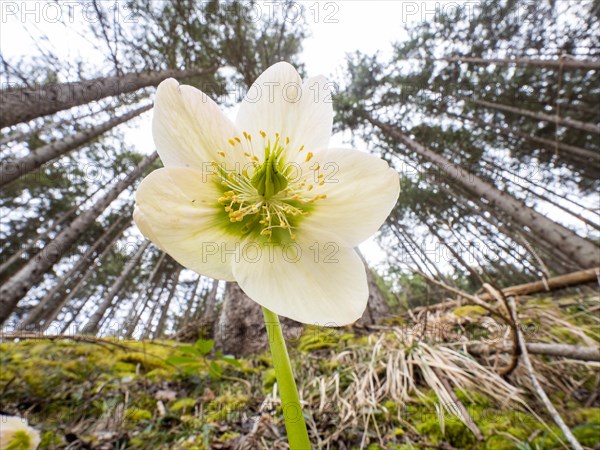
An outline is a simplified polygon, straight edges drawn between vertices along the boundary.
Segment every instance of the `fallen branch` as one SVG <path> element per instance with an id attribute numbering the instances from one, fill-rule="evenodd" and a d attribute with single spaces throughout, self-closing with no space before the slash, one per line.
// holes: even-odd
<path id="1" fill-rule="evenodd" d="M 575 360 L 600 362 L 600 348 L 596 347 L 581 346 L 562 344 L 540 343 L 527 343 L 527 351 L 532 354 L 545 355 L 549 356 L 562 357 Z M 513 344 L 492 345 L 476 344 L 467 346 L 467 351 L 472 354 L 481 355 L 495 352 L 508 353 L 513 351 Z"/>
<path id="2" fill-rule="evenodd" d="M 527 344 L 518 322 L 516 303 L 513 297 L 508 297 L 508 302 L 510 306 L 512 315 L 515 319 L 517 335 L 521 352 L 521 358 L 528 373 L 533 387 L 536 393 L 546 408 L 556 424 L 561 430 L 573 449 L 578 450 L 584 450 L 564 421 L 549 399 L 538 381 L 531 363 L 527 349 Z"/>
<path id="3" fill-rule="evenodd" d="M 506 296 L 521 296 L 553 291 L 566 288 L 589 283 L 600 280 L 600 267 L 593 268 L 562 275 L 544 280 L 527 283 L 502 289 L 502 293 Z M 452 300 L 432 305 L 427 308 L 433 310 L 448 308 L 456 304 L 456 300 Z M 491 300 L 492 296 L 486 292 L 477 297 L 481 300 Z M 417 312 L 426 308 L 423 306 L 412 309 Z M 458 295 L 466 298 L 470 298 L 462 293 L 453 291 Z"/>

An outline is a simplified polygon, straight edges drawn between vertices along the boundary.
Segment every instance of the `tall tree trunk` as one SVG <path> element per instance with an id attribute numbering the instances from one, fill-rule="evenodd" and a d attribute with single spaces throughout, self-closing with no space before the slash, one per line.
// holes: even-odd
<path id="1" fill-rule="evenodd" d="M 100 321 L 112 303 L 115 297 L 122 287 L 130 277 L 132 273 L 138 266 L 142 258 L 145 251 L 151 242 L 146 240 L 138 249 L 132 258 L 126 264 L 122 271 L 104 297 L 103 301 L 92 315 L 86 324 L 82 329 L 82 333 L 86 334 L 95 335 L 98 331 Z"/>
<path id="2" fill-rule="evenodd" d="M 2 162 L 0 168 L 0 187 L 4 186 L 9 183 L 38 168 L 44 164 L 65 154 L 94 139 L 109 130 L 151 109 L 153 105 L 149 104 L 128 112 L 118 117 L 114 117 L 103 123 L 91 127 L 72 136 L 68 136 L 38 148 L 30 153 L 26 156 L 16 160 Z"/>
<path id="3" fill-rule="evenodd" d="M 190 295 L 186 303 L 186 310 L 181 322 L 181 329 L 186 328 L 194 316 L 194 305 L 196 298 L 197 293 L 202 277 L 201 275 L 198 275 L 196 280 L 191 290 Z"/>
<path id="4" fill-rule="evenodd" d="M 48 327 L 58 316 L 63 307 L 68 304 L 70 300 L 74 298 L 87 280 L 97 269 L 96 264 L 90 264 L 85 270 L 80 278 L 74 286 L 70 289 L 69 293 L 57 302 L 56 305 L 52 305 L 51 310 L 43 318 L 44 323 L 41 327 L 41 331 L 45 331 Z M 102 252 L 96 259 L 101 264 L 103 259 L 110 251 L 114 242 L 123 234 L 121 233 L 116 234 L 112 241 L 106 246 Z"/>
<path id="5" fill-rule="evenodd" d="M 487 200 L 492 208 L 497 208 L 522 226 L 530 229 L 532 233 L 538 236 L 567 255 L 582 268 L 587 268 L 597 266 L 600 259 L 600 248 L 593 243 L 579 236 L 567 228 L 552 221 L 513 197 L 501 191 L 494 186 L 473 175 L 462 170 L 457 170 L 452 180 L 479 197 Z M 411 150 L 432 163 L 440 169 L 445 171 L 455 166 L 451 161 L 419 144 L 392 126 L 367 116 L 368 121 L 388 135 L 398 140 Z"/>
<path id="6" fill-rule="evenodd" d="M 133 92 L 145 87 L 158 85 L 162 81 L 170 77 L 183 78 L 214 72 L 216 68 L 206 69 L 168 70 L 157 72 L 146 72 L 71 82 L 41 86 L 35 89 L 23 88 L 2 91 L 0 95 L 0 128 L 5 127 L 55 113 L 60 111 L 109 97 Z"/>
<path id="7" fill-rule="evenodd" d="M 261 307 L 244 293 L 236 282 L 227 282 L 225 292 L 225 296 L 218 325 L 215 331 L 215 339 L 217 347 L 227 353 L 238 356 L 242 356 L 260 353 L 268 348 L 268 340 Z M 304 325 L 286 318 L 280 318 L 285 340 L 295 340 L 301 333 Z"/>
<path id="8" fill-rule="evenodd" d="M 539 121 L 545 121 L 553 123 L 559 126 L 564 126 L 582 130 L 592 133 L 600 134 L 600 127 L 594 124 L 573 119 L 560 117 L 560 116 L 539 112 L 530 111 L 524 109 L 476 99 L 459 97 L 460 99 L 469 101 L 474 104 L 488 108 L 523 116 L 533 118 Z"/>
<path id="9" fill-rule="evenodd" d="M 174 274 L 170 291 L 164 306 L 163 306 L 160 318 L 153 336 L 154 336 L 154 339 L 160 339 L 163 333 L 166 322 L 168 316 L 169 308 L 175 293 L 182 268 L 180 265 L 176 270 Z"/>
<path id="10" fill-rule="evenodd" d="M 215 323 L 216 319 L 216 305 L 217 293 L 219 285 L 219 280 L 214 279 L 211 288 L 208 294 L 204 300 L 204 307 L 202 313 L 201 321 L 201 326 L 210 334 L 214 328 Z M 201 310 L 198 308 L 198 314 Z"/>
<path id="11" fill-rule="evenodd" d="M 148 301 L 153 295 L 153 294 L 156 289 L 156 284 L 162 277 L 162 273 L 159 273 L 163 266 L 163 263 L 166 257 L 166 253 L 162 252 L 152 271 L 144 284 L 144 286 L 133 303 L 129 313 L 130 318 L 131 319 L 125 322 L 125 329 L 124 338 L 131 338 L 146 307 L 147 307 Z M 138 306 L 143 299 L 146 299 L 142 309 L 139 313 L 137 312 Z M 141 293 L 145 291 L 145 295 Z"/>
<path id="12" fill-rule="evenodd" d="M 37 243 L 43 240 L 45 240 L 52 231 L 57 231 L 60 226 L 68 219 L 85 203 L 103 188 L 101 185 L 100 187 L 88 195 L 80 202 L 61 214 L 57 219 L 49 221 L 47 228 L 32 239 L 30 239 L 16 252 L 0 265 L 0 279 L 4 273 L 18 260 L 19 260 L 21 255 L 33 247 Z M 3 249 L 1 253 L 5 253 Z"/>
<path id="13" fill-rule="evenodd" d="M 514 65 L 524 67 L 534 67 L 564 70 L 600 70 L 600 61 L 571 59 L 567 58 L 561 59 L 551 59 L 545 60 L 541 59 L 519 58 L 487 58 L 467 57 L 462 56 L 458 57 L 439 58 L 438 60 L 452 62 L 471 63 L 481 65 L 488 65 L 492 64 L 499 65 Z"/>
<path id="14" fill-rule="evenodd" d="M 538 137 L 511 127 L 489 123 L 477 117 L 466 117 L 462 115 L 456 114 L 446 111 L 446 115 L 465 121 L 470 121 L 484 127 L 490 127 L 507 137 L 515 136 L 523 138 L 544 146 L 544 148 L 556 152 L 556 150 L 564 151 L 567 154 L 574 157 L 593 164 L 600 162 L 600 153 L 576 146 L 557 141 Z"/>
<path id="15" fill-rule="evenodd" d="M 386 297 L 377 283 L 376 276 L 372 271 L 361 252 L 357 248 L 356 250 L 363 263 L 365 266 L 367 277 L 369 295 L 366 309 L 358 322 L 365 325 L 373 325 L 379 323 L 389 315 L 390 309 Z"/>
<path id="16" fill-rule="evenodd" d="M 168 282 L 166 275 L 162 281 L 160 289 L 154 301 L 148 318 L 146 324 L 140 337 L 143 340 L 149 339 L 151 335 L 152 329 L 152 323 L 158 309 L 164 291 Z M 150 294 L 146 299 L 142 308 L 136 318 L 135 324 L 132 332 L 132 336 L 140 321 L 145 311 L 150 303 L 153 299 L 156 288 L 156 285 L 152 290 Z M 162 273 L 160 279 L 161 279 L 164 274 L 166 273 Z"/>
<path id="17" fill-rule="evenodd" d="M 49 311 L 54 309 L 53 301 L 55 297 L 71 279 L 76 274 L 82 273 L 86 266 L 92 265 L 98 256 L 97 251 L 101 246 L 109 249 L 112 244 L 130 224 L 129 219 L 122 230 L 110 239 L 110 237 L 118 226 L 121 225 L 122 218 L 118 218 L 114 222 L 79 259 L 61 278 L 36 306 L 30 312 L 19 326 L 23 328 L 30 326 L 39 322 L 43 315 Z"/>
<path id="18" fill-rule="evenodd" d="M 34 257 L 23 267 L 0 287 L 0 324 L 7 320 L 21 298 L 36 284 L 42 279 L 44 275 L 86 231 L 96 219 L 119 195 L 123 191 L 142 175 L 145 171 L 157 158 L 157 152 L 141 161 L 136 168 L 123 179 L 114 184 L 110 190 L 89 209 L 81 214 L 68 226 L 64 229 Z"/>

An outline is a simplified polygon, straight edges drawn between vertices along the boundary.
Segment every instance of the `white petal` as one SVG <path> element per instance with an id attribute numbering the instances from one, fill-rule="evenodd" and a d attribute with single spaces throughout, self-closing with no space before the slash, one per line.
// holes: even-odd
<path id="1" fill-rule="evenodd" d="M 260 130 L 266 132 L 272 141 L 276 132 L 290 139 L 289 147 L 295 151 L 302 145 L 309 149 L 327 147 L 332 132 L 333 110 L 331 95 L 331 84 L 323 76 L 311 78 L 302 84 L 301 79 L 294 67 L 287 63 L 281 62 L 270 67 L 259 77 L 249 90 L 240 107 L 236 121 L 237 127 L 260 139 Z"/>
<path id="2" fill-rule="evenodd" d="M 202 163 L 220 160 L 217 152 L 222 151 L 228 153 L 232 149 L 227 140 L 239 135 L 235 126 L 222 112 L 213 100 L 196 88 L 184 85 L 179 85 L 177 81 L 171 78 L 160 83 L 156 95 L 152 128 L 155 145 L 162 161 L 165 166 L 178 166 L 201 167 Z"/>
<path id="3" fill-rule="evenodd" d="M 329 149 L 316 153 L 311 163 L 320 165 L 319 173 L 323 175 L 324 185 L 314 184 L 314 188 L 310 193 L 314 195 L 326 195 L 326 198 L 315 201 L 313 210 L 299 224 L 298 240 L 315 239 L 322 241 L 333 240 L 347 247 L 355 247 L 370 237 L 380 228 L 395 205 L 399 196 L 400 186 L 398 173 L 383 160 L 372 155 L 352 149 Z M 314 173 L 308 178 L 315 178 Z"/>
<path id="4" fill-rule="evenodd" d="M 303 323 L 327 326 L 341 326 L 354 322 L 362 316 L 368 300 L 368 291 L 365 267 L 354 250 L 333 245 L 310 248 L 302 248 L 297 243 L 284 247 L 244 243 L 241 248 L 240 259 L 233 264 L 233 273 L 236 280 L 247 295 L 261 305 L 280 315 Z"/>
<path id="5" fill-rule="evenodd" d="M 178 167 L 170 167 L 156 170 L 146 177 L 141 183 L 136 192 L 136 207 L 134 213 L 134 220 L 143 234 L 182 265 L 198 273 L 214 278 L 232 281 L 231 260 L 236 249 L 239 245 L 235 236 L 227 232 L 224 227 L 228 222 L 227 215 L 218 201 L 221 194 L 212 175 L 195 169 Z"/>

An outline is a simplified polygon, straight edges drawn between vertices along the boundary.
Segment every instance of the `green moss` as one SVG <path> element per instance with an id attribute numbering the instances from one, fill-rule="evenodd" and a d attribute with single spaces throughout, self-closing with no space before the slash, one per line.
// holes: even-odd
<path id="1" fill-rule="evenodd" d="M 456 316 L 461 317 L 477 318 L 485 315 L 489 312 L 486 309 L 478 305 L 466 305 L 461 307 L 457 308 L 452 311 Z"/>
<path id="2" fill-rule="evenodd" d="M 436 445 L 445 441 L 458 448 L 467 448 L 471 446 L 475 443 L 475 438 L 469 429 L 461 422 L 456 418 L 451 418 L 444 423 L 444 434 L 442 431 L 439 421 L 437 417 L 433 417 L 416 426 L 417 431 L 422 434 L 426 434 L 431 441 Z"/>
<path id="3" fill-rule="evenodd" d="M 240 434 L 236 432 L 233 432 L 229 431 L 225 433 L 218 438 L 218 441 L 225 443 L 226 443 L 240 436 Z"/>
<path id="4" fill-rule="evenodd" d="M 574 408 L 568 415 L 569 422 L 574 425 L 585 424 L 600 424 L 600 408 Z"/>
<path id="5" fill-rule="evenodd" d="M 566 328 L 562 327 L 551 327 L 550 330 L 550 334 L 556 338 L 557 338 L 559 342 L 566 344 L 575 344 L 579 343 L 579 338 Z"/>
<path id="6" fill-rule="evenodd" d="M 487 397 L 479 393 L 472 391 L 468 390 L 454 389 L 455 393 L 457 397 L 463 404 L 467 406 L 472 405 L 487 407 L 491 407 L 490 401 Z"/>
<path id="7" fill-rule="evenodd" d="M 64 444 L 63 440 L 56 434 L 52 431 L 46 431 L 41 435 L 41 439 L 39 449 L 47 449 L 56 448 Z"/>
<path id="8" fill-rule="evenodd" d="M 192 398 L 183 398 L 181 399 L 176 401 L 170 408 L 170 410 L 174 412 L 178 412 L 180 411 L 185 412 L 194 408 L 197 402 L 198 401 Z"/>
<path id="9" fill-rule="evenodd" d="M 250 397 L 246 395 L 236 394 L 224 394 L 211 401 L 208 406 L 207 422 L 216 422 L 224 420 L 225 421 L 239 417 L 246 408 L 250 400 Z"/>
<path id="10" fill-rule="evenodd" d="M 337 347 L 343 335 L 336 330 L 332 328 L 313 326 L 307 326 L 299 340 L 298 349 L 302 352 L 309 352 L 311 351 L 329 348 L 333 348 Z"/>
<path id="11" fill-rule="evenodd" d="M 573 434 L 576 438 L 583 446 L 595 448 L 600 442 L 600 424 L 596 423 L 586 424 L 576 426 L 572 430 Z"/>
<path id="12" fill-rule="evenodd" d="M 267 369 L 262 372 L 262 384 L 265 391 L 270 391 L 273 387 L 276 381 L 276 373 L 274 369 Z"/>
<path id="13" fill-rule="evenodd" d="M 130 421 L 136 423 L 134 422 L 146 421 L 151 420 L 153 416 L 151 412 L 147 410 L 133 407 L 127 409 L 125 413 L 125 417 Z"/>

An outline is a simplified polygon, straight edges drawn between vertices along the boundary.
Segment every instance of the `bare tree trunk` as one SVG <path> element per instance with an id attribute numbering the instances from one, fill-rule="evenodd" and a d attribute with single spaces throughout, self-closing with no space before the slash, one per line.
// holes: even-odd
<path id="1" fill-rule="evenodd" d="M 155 284 L 160 277 L 159 272 L 163 265 L 167 253 L 162 252 L 152 271 L 146 281 L 136 300 L 133 303 L 129 315 L 133 317 L 128 322 L 125 329 L 124 337 L 129 338 L 132 336 L 143 313 L 148 303 L 148 299 L 152 297 L 156 287 Z M 144 297 L 143 291 L 145 291 L 145 295 L 146 301 L 142 310 L 138 314 L 137 310 L 140 302 Z"/>
<path id="2" fill-rule="evenodd" d="M 447 116 L 459 119 L 464 122 L 469 121 L 478 124 L 484 128 L 489 127 L 499 132 L 506 137 L 517 136 L 542 145 L 546 148 L 555 152 L 559 150 L 564 152 L 568 155 L 576 158 L 576 162 L 582 160 L 596 165 L 600 161 L 600 153 L 590 150 L 561 142 L 538 137 L 514 128 L 486 122 L 480 118 L 474 117 L 466 117 L 462 115 L 444 111 Z"/>
<path id="3" fill-rule="evenodd" d="M 186 328 L 194 316 L 194 305 L 198 289 L 202 276 L 199 274 L 191 290 L 190 295 L 186 303 L 186 311 L 184 315 L 183 319 L 181 323 L 181 329 Z"/>
<path id="4" fill-rule="evenodd" d="M 142 258 L 145 251 L 151 242 L 146 240 L 138 249 L 132 258 L 126 264 L 122 271 L 104 297 L 103 301 L 92 315 L 85 326 L 82 329 L 82 333 L 94 335 L 98 332 L 100 321 L 112 303 L 115 297 L 129 278 L 134 270 L 137 268 Z"/>
<path id="5" fill-rule="evenodd" d="M 183 78 L 214 72 L 216 68 L 206 69 L 170 70 L 155 72 L 134 73 L 121 76 L 117 76 L 42 86 L 35 89 L 23 88 L 2 91 L 0 95 L 0 128 L 7 127 L 12 125 L 55 113 L 59 111 L 96 101 L 106 97 L 119 95 L 133 92 L 145 87 L 158 85 L 162 81 L 170 77 Z"/>
<path id="6" fill-rule="evenodd" d="M 229 281 L 226 285 L 225 296 L 215 336 L 216 345 L 226 353 L 241 356 L 259 353 L 268 348 L 268 340 L 261 307 L 244 293 L 237 283 Z M 280 318 L 285 340 L 294 340 L 298 338 L 302 331 L 304 325 L 286 318 Z"/>
<path id="7" fill-rule="evenodd" d="M 161 287 L 156 299 L 153 303 L 147 322 L 144 328 L 143 334 L 141 336 L 142 340 L 150 339 L 152 332 L 152 323 L 160 305 L 160 302 L 164 291 L 168 283 L 167 275 L 162 282 Z M 141 317 L 148 305 L 150 301 L 153 297 L 151 294 L 147 299 L 140 313 L 137 318 L 137 326 Z M 154 291 L 153 289 L 152 295 Z"/>
<path id="8" fill-rule="evenodd" d="M 30 153 L 26 156 L 17 160 L 7 161 L 2 162 L 0 168 L 0 187 L 4 186 L 9 183 L 38 168 L 44 164 L 67 153 L 92 140 L 109 130 L 151 109 L 153 105 L 149 104 L 128 112 L 118 117 L 114 117 L 103 123 L 89 128 L 72 136 L 68 136 L 38 148 Z"/>
<path id="9" fill-rule="evenodd" d="M 52 306 L 50 310 L 43 319 L 44 322 L 41 328 L 44 332 L 48 327 L 58 316 L 63 307 L 78 293 L 80 288 L 82 287 L 92 273 L 93 274 L 97 269 L 96 264 L 92 263 L 87 267 L 82 275 L 75 285 L 71 289 L 68 294 L 61 299 L 57 304 Z M 102 262 L 103 258 L 109 253 L 115 241 L 121 236 L 122 232 L 116 234 L 112 241 L 105 248 L 102 252 L 95 260 Z"/>
<path id="10" fill-rule="evenodd" d="M 488 65 L 492 64 L 501 65 L 514 65 L 524 67 L 535 67 L 564 70 L 600 70 L 600 61 L 571 59 L 569 58 L 548 60 L 524 58 L 487 58 L 467 57 L 462 56 L 458 57 L 439 58 L 439 60 L 450 62 L 456 62 L 471 63 L 481 65 Z"/>
<path id="11" fill-rule="evenodd" d="M 160 339 L 163 334 L 164 329 L 168 315 L 169 309 L 177 287 L 182 268 L 180 265 L 176 270 L 174 274 L 170 291 L 164 306 L 163 306 L 160 318 L 153 336 L 154 336 L 154 339 Z"/>
<path id="12" fill-rule="evenodd" d="M 33 258 L 23 267 L 0 287 L 0 324 L 7 320 L 21 298 L 37 283 L 42 279 L 44 275 L 86 231 L 101 213 L 128 187 L 145 172 L 145 171 L 157 158 L 157 152 L 141 161 L 136 168 L 123 179 L 114 184 L 110 190 L 89 209 L 81 214 L 68 226 L 64 229 Z"/>
<path id="13" fill-rule="evenodd" d="M 25 319 L 21 322 L 20 327 L 24 328 L 32 325 L 40 321 L 44 314 L 50 310 L 54 309 L 53 301 L 56 294 L 61 291 L 74 275 L 82 272 L 86 266 L 91 266 L 98 256 L 96 253 L 100 246 L 105 245 L 105 250 L 109 249 L 112 244 L 129 225 L 130 221 L 128 220 L 125 227 L 111 239 L 109 239 L 113 232 L 122 223 L 122 218 L 118 218 L 96 241 L 62 277 L 44 297 L 30 312 Z"/>
<path id="14" fill-rule="evenodd" d="M 593 243 L 579 236 L 567 228 L 550 220 L 518 200 L 472 174 L 467 173 L 459 167 L 453 174 L 453 181 L 481 198 L 485 198 L 489 203 L 491 208 L 497 208 L 522 226 L 527 227 L 535 234 L 566 254 L 582 268 L 587 268 L 597 266 L 600 259 L 600 248 Z M 408 137 L 392 126 L 368 117 L 367 120 L 390 136 L 398 140 L 419 155 L 432 163 L 441 170 L 448 171 L 457 166 L 439 154 L 428 149 Z"/>
<path id="15" fill-rule="evenodd" d="M 86 202 L 101 190 L 103 186 L 100 186 L 97 190 L 87 195 L 79 204 L 75 205 L 65 212 L 61 214 L 59 218 L 53 221 L 49 221 L 47 229 L 32 239 L 31 239 L 5 261 L 0 266 L 0 275 L 4 273 L 7 269 L 19 259 L 22 254 L 33 247 L 36 243 L 46 239 L 50 232 L 57 231 L 59 226 L 63 224 L 68 219 Z"/>
<path id="16" fill-rule="evenodd" d="M 219 280 L 214 279 L 212 284 L 211 289 L 206 297 L 204 301 L 204 306 L 203 313 L 201 319 L 201 326 L 205 327 L 210 334 L 214 328 L 215 323 L 216 319 L 216 305 L 217 293 L 219 285 Z M 197 312 L 200 312 L 199 308 Z"/>
<path id="17" fill-rule="evenodd" d="M 365 266 L 367 277 L 369 295 L 366 309 L 358 322 L 365 325 L 373 325 L 379 323 L 389 315 L 390 311 L 386 297 L 377 283 L 375 276 L 361 252 L 356 247 L 356 251 Z"/>
<path id="18" fill-rule="evenodd" d="M 588 123 L 573 119 L 560 117 L 556 115 L 546 114 L 548 113 L 530 111 L 520 108 L 470 98 L 458 97 L 477 105 L 501 111 L 519 115 L 536 119 L 540 121 L 545 121 L 553 123 L 559 126 L 564 126 L 582 130 L 592 133 L 600 134 L 600 127 L 594 124 Z"/>

